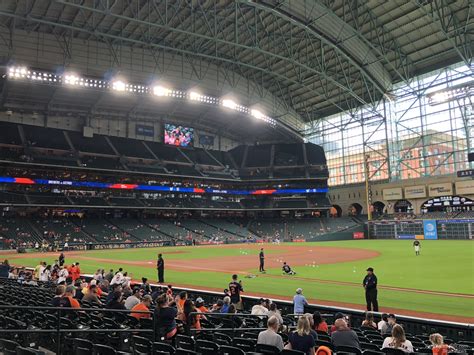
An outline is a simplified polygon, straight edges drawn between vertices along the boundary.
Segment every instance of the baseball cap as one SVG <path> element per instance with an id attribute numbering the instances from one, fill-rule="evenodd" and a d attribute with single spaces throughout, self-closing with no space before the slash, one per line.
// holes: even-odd
<path id="1" fill-rule="evenodd" d="M 204 303 L 204 300 L 200 297 L 199 296 L 196 300 L 196 303 Z"/>
<path id="2" fill-rule="evenodd" d="M 391 313 L 392 314 L 388 314 L 388 318 L 392 318 L 396 319 L 396 316 L 395 315 Z"/>
<path id="3" fill-rule="evenodd" d="M 303 288 L 297 288 L 296 291 L 297 294 L 301 294 L 303 290 L 301 289 Z"/>
<path id="4" fill-rule="evenodd" d="M 93 286 L 91 285 L 96 285 L 97 283 L 98 282 L 94 279 L 90 281 L 90 285 Z"/>
<path id="5" fill-rule="evenodd" d="M 366 271 L 371 271 L 372 272 L 375 270 L 371 267 L 369 267 L 369 269 L 368 267 Z"/>

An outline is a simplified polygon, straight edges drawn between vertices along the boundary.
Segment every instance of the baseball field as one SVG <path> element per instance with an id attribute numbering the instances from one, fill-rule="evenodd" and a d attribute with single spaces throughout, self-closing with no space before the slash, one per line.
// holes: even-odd
<path id="1" fill-rule="evenodd" d="M 379 303 L 382 311 L 436 319 L 474 323 L 474 243 L 470 241 L 422 241 L 421 256 L 415 256 L 411 241 L 393 240 L 362 240 L 350 241 L 307 243 L 296 243 L 276 245 L 269 244 L 259 245 L 253 244 L 108 250 L 70 252 L 66 253 L 66 263 L 79 262 L 83 273 L 93 273 L 99 268 L 117 270 L 120 266 L 137 280 L 144 276 L 153 281 L 157 281 L 156 258 L 158 252 L 163 253 L 165 261 L 165 280 L 167 284 L 217 291 L 221 291 L 227 287 L 231 274 L 237 273 L 242 281 L 246 294 L 282 299 L 291 299 L 297 287 L 302 287 L 307 298 L 313 303 L 364 309 L 365 298 L 361 283 L 368 267 L 373 267 L 379 281 Z M 58 253 L 0 254 L 0 259 L 9 258 L 12 265 L 35 266 L 42 260 L 52 264 Z M 260 247 L 264 247 L 266 274 L 258 273 L 258 255 Z M 284 260 L 298 273 L 293 276 L 283 275 L 280 268 Z"/>

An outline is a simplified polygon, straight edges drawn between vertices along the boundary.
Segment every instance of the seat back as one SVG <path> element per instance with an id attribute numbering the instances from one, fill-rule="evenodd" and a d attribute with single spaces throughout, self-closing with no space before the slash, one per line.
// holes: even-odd
<path id="1" fill-rule="evenodd" d="M 350 346 L 337 346 L 336 349 L 337 352 L 343 352 L 357 354 L 359 355 L 362 354 L 362 351 L 358 348 Z"/>
<path id="2" fill-rule="evenodd" d="M 178 335 L 176 338 L 176 347 L 179 348 L 194 351 L 195 347 L 195 340 L 189 336 L 183 335 Z"/>
<path id="3" fill-rule="evenodd" d="M 301 351 L 287 349 L 283 349 L 280 353 L 280 355 L 305 355 L 305 353 Z"/>
<path id="4" fill-rule="evenodd" d="M 222 355 L 245 355 L 245 352 L 242 350 L 238 348 L 230 346 L 225 345 L 221 345 L 220 348 L 219 354 Z"/>
<path id="5" fill-rule="evenodd" d="M 280 353 L 280 350 L 274 346 L 265 344 L 257 344 L 256 347 L 256 352 L 268 355 L 276 355 Z"/>
<path id="6" fill-rule="evenodd" d="M 96 343 L 93 347 L 93 354 L 96 355 L 116 355 L 116 353 L 117 353 L 115 349 L 109 346 L 97 344 Z"/>
<path id="7" fill-rule="evenodd" d="M 41 353 L 44 354 L 43 352 L 40 352 L 35 349 L 18 346 L 16 349 L 16 355 L 37 355 Z"/>
<path id="8" fill-rule="evenodd" d="M 175 353 L 175 348 L 169 344 L 159 342 L 155 342 L 152 344 L 153 352 L 154 354 L 160 352 L 165 352 L 171 354 L 169 355 L 174 355 Z"/>

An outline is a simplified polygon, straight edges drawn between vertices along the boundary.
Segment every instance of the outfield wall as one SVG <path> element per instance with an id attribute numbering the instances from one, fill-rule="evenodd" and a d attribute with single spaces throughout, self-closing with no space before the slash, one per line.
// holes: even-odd
<path id="1" fill-rule="evenodd" d="M 368 222 L 368 226 L 370 238 L 383 239 L 455 239 L 472 240 L 474 237 L 474 219 L 417 220 L 380 220 Z"/>

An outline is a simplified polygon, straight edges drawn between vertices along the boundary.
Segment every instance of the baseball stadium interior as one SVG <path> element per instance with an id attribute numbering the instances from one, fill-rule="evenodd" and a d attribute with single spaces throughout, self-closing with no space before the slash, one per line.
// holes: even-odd
<path id="1" fill-rule="evenodd" d="M 470 0 L 283 0 L 241 1 L 217 0 L 1 0 L 0 13 L 0 354 L 245 355 L 416 354 L 474 354 L 474 2 Z"/>

